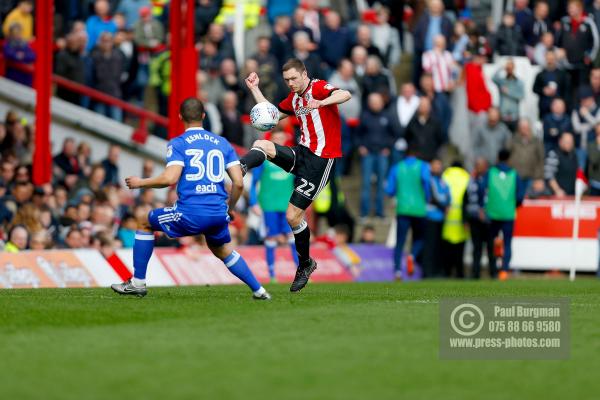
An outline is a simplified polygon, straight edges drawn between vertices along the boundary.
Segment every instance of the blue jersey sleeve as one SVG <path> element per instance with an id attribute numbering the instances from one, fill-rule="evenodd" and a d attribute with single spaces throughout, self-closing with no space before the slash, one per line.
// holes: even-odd
<path id="1" fill-rule="evenodd" d="M 425 194 L 426 200 L 428 202 L 430 201 L 431 197 L 431 188 L 430 184 L 431 178 L 430 168 L 428 163 L 423 162 L 422 164 L 421 173 L 421 177 Z"/>
<path id="2" fill-rule="evenodd" d="M 166 158 L 166 167 L 173 165 L 179 165 L 183 167 L 185 166 L 185 162 L 184 153 L 178 145 L 178 141 L 174 140 L 169 142 L 167 147 Z"/>
<path id="3" fill-rule="evenodd" d="M 448 185 L 446 183 L 442 178 L 437 178 L 432 175 L 431 184 L 431 199 L 433 203 L 441 208 L 446 208 L 450 205 L 451 201 L 451 196 Z"/>
<path id="4" fill-rule="evenodd" d="M 389 196 L 393 196 L 396 194 L 397 188 L 397 179 L 398 163 L 391 168 L 387 178 L 386 192 Z"/>
<path id="5" fill-rule="evenodd" d="M 450 206 L 452 202 L 452 198 L 449 186 L 443 180 L 442 182 L 441 189 L 442 199 L 441 206 L 445 208 Z"/>
<path id="6" fill-rule="evenodd" d="M 225 162 L 225 168 L 228 169 L 233 166 L 240 164 L 238 155 L 233 147 L 234 146 L 228 145 L 228 149 L 224 152 Z"/>

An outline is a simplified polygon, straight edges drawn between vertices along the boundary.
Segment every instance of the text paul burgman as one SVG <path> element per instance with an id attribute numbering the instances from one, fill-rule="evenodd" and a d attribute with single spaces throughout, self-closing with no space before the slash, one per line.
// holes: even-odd
<path id="1" fill-rule="evenodd" d="M 560 307 L 545 307 L 529 305 L 529 306 L 514 305 L 508 306 L 500 306 L 496 305 L 494 308 L 494 317 L 512 317 L 535 318 L 556 318 L 560 317 Z"/>

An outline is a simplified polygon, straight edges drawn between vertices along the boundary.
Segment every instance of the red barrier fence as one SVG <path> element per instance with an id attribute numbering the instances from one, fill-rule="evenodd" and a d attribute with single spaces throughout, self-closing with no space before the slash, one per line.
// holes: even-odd
<path id="1" fill-rule="evenodd" d="M 147 127 L 147 121 L 150 121 L 158 125 L 168 127 L 168 118 L 142 108 L 133 105 L 121 99 L 109 95 L 92 88 L 53 74 L 51 78 L 52 83 L 71 91 L 87 97 L 94 101 L 99 102 L 118 107 L 128 114 L 139 119 L 139 126 L 134 132 L 131 139 L 135 142 L 145 144 L 148 134 Z M 9 61 L 5 63 L 6 67 L 12 68 L 29 73 L 34 73 L 34 69 L 32 65 L 12 62 Z"/>

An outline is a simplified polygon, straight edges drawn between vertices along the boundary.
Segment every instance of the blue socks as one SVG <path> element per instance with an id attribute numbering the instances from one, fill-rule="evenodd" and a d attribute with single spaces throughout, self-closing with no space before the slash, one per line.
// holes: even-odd
<path id="1" fill-rule="evenodd" d="M 139 284 L 144 283 L 146 276 L 147 267 L 153 251 L 154 245 L 154 234 L 150 232 L 136 231 L 133 253 L 134 271 L 134 283 Z M 254 293 L 259 292 L 262 287 L 248 267 L 244 259 L 234 250 L 229 256 L 222 260 L 231 272 L 233 274 L 249 286 Z"/>
<path id="2" fill-rule="evenodd" d="M 244 259 L 235 250 L 228 256 L 222 260 L 226 266 L 227 266 L 231 273 L 248 285 L 253 292 L 257 292 L 261 288 L 260 284 L 252 273 Z"/>
<path id="3" fill-rule="evenodd" d="M 265 240 L 266 258 L 270 278 L 275 278 L 275 253 L 277 246 L 277 241 L 273 240 Z M 299 265 L 298 256 L 296 248 L 295 241 L 292 236 L 289 241 L 292 257 L 294 261 L 296 266 Z"/>
<path id="4" fill-rule="evenodd" d="M 154 235 L 152 232 L 136 231 L 135 239 L 133 251 L 134 277 L 140 280 L 145 280 L 148 263 L 152 254 L 154 246 Z"/>
<path id="5" fill-rule="evenodd" d="M 275 252 L 277 245 L 277 241 L 265 240 L 266 258 L 270 278 L 274 278 L 275 276 L 275 269 L 274 271 L 275 263 Z"/>

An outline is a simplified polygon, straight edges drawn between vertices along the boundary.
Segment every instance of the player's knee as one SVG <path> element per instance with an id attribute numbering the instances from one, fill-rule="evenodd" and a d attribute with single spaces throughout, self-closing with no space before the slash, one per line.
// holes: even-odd
<path id="1" fill-rule="evenodd" d="M 267 140 L 255 140 L 252 146 L 254 148 L 258 148 L 262 150 L 266 153 L 269 158 L 271 158 L 275 157 L 275 147 L 273 143 Z"/>
<path id="2" fill-rule="evenodd" d="M 149 214 L 150 210 L 149 207 L 139 206 L 134 211 L 134 216 L 136 220 L 137 224 L 137 230 L 145 230 L 147 231 L 151 230 L 151 225 L 149 221 Z"/>
<path id="3" fill-rule="evenodd" d="M 151 231 L 152 229 L 151 225 L 150 224 L 147 219 L 143 221 L 138 221 L 138 230 L 145 231 Z"/>
<path id="4" fill-rule="evenodd" d="M 216 246 L 208 244 L 208 246 L 212 253 L 218 258 L 222 260 L 223 260 L 229 256 L 234 251 L 228 242 L 227 244 Z"/>
<path id="5" fill-rule="evenodd" d="M 268 141 L 263 139 L 259 139 L 254 141 L 252 147 L 255 147 L 260 148 L 264 150 L 266 147 L 267 143 L 271 143 Z"/>
<path id="6" fill-rule="evenodd" d="M 286 211 L 286 217 L 287 221 L 290 226 L 290 227 L 294 228 L 301 224 L 304 218 L 304 214 L 302 210 L 298 211 L 299 210 L 291 208 Z"/>

